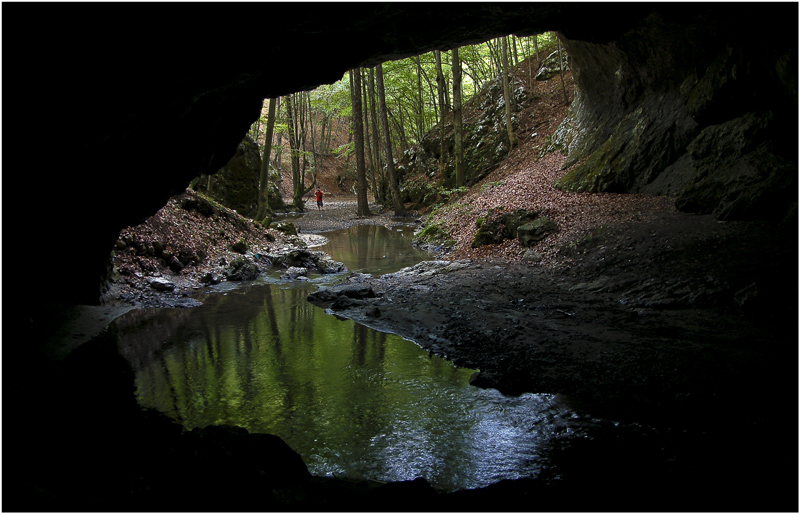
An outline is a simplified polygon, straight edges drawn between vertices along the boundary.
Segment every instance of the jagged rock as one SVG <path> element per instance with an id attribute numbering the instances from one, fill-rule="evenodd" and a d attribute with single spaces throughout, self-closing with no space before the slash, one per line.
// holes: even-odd
<path id="1" fill-rule="evenodd" d="M 173 283 L 168 280 L 161 277 L 157 277 L 150 280 L 150 286 L 154 289 L 158 291 L 173 291 L 176 287 L 174 283 Z"/>
<path id="2" fill-rule="evenodd" d="M 261 159 L 258 146 L 248 135 L 236 146 L 236 153 L 218 170 L 211 177 L 211 184 L 209 189 L 209 179 L 207 175 L 199 177 L 193 181 L 193 187 L 197 190 L 203 192 L 225 206 L 247 217 L 255 216 L 257 209 L 257 201 L 258 181 L 261 165 Z"/>
<path id="3" fill-rule="evenodd" d="M 466 268 L 470 265 L 468 261 L 424 261 L 416 265 L 403 269 L 391 274 L 383 275 L 383 278 L 401 278 L 405 276 L 412 276 L 427 277 L 459 270 Z"/>
<path id="4" fill-rule="evenodd" d="M 281 275 L 281 279 L 286 280 L 298 280 L 307 279 L 308 268 L 303 267 L 289 267 L 285 273 Z"/>
<path id="5" fill-rule="evenodd" d="M 534 80 L 541 81 L 546 81 L 560 74 L 563 65 L 564 71 L 569 71 L 569 66 L 567 60 L 567 55 L 566 51 L 562 51 L 562 62 L 559 63 L 559 51 L 554 51 L 543 61 L 541 66 L 536 75 Z"/>
<path id="6" fill-rule="evenodd" d="M 298 236 L 288 235 L 283 238 L 286 243 L 295 247 L 304 248 L 308 247 L 308 243 Z"/>
<path id="7" fill-rule="evenodd" d="M 314 256 L 310 251 L 303 249 L 299 249 L 274 257 L 276 258 L 271 259 L 274 266 L 288 268 L 293 266 L 296 267 L 304 267 L 309 268 L 316 267 L 315 264 Z"/>
<path id="8" fill-rule="evenodd" d="M 530 223 L 518 227 L 517 231 L 519 240 L 523 247 L 529 247 L 542 240 L 549 234 L 559 230 L 558 225 L 546 216 L 543 216 Z"/>
<path id="9" fill-rule="evenodd" d="M 333 274 L 348 271 L 348 268 L 341 262 L 333 260 L 329 258 L 325 258 L 317 260 L 317 267 L 320 273 L 327 274 Z"/>
<path id="10" fill-rule="evenodd" d="M 168 267 L 174 272 L 179 272 L 185 267 L 183 263 L 175 256 L 174 255 L 169 259 L 168 263 Z"/>
<path id="11" fill-rule="evenodd" d="M 333 287 L 320 287 L 319 290 L 308 295 L 307 300 L 313 303 L 326 305 L 334 303 L 341 298 L 347 298 L 351 300 L 360 300 L 366 298 L 374 298 L 376 295 L 372 287 L 368 285 L 358 284 L 346 284 Z M 340 306 L 346 303 L 350 305 L 347 300 L 343 300 Z"/>
<path id="12" fill-rule="evenodd" d="M 160 256 L 164 253 L 165 249 L 165 245 L 162 242 L 158 241 L 153 241 L 152 245 L 156 256 Z"/>
<path id="13" fill-rule="evenodd" d="M 644 20 L 639 28 L 609 45 L 566 39 L 565 44 L 575 71 L 576 95 L 566 118 L 556 132 L 548 148 L 569 154 L 563 168 L 573 168 L 554 184 L 563 191 L 585 192 L 648 193 L 678 197 L 677 206 L 682 211 L 713 214 L 717 219 L 781 219 L 797 198 L 797 144 L 796 125 L 796 109 L 778 107 L 796 103 L 796 66 L 793 79 L 786 80 L 785 63 L 796 59 L 796 51 L 780 46 L 765 52 L 743 46 L 730 34 L 724 21 L 714 20 L 704 31 L 695 33 L 687 25 L 678 29 L 663 17 L 656 15 Z M 696 41 L 690 48 L 671 43 L 688 39 Z M 684 48 L 690 51 L 675 58 Z"/>
<path id="14" fill-rule="evenodd" d="M 785 206 L 792 202 L 792 194 L 796 195 L 796 173 L 791 172 L 794 164 L 781 157 L 775 142 L 777 135 L 772 125 L 775 115 L 771 112 L 751 112 L 724 123 L 706 128 L 686 147 L 693 176 L 676 200 L 676 206 L 681 210 L 703 214 L 713 213 L 716 218 L 721 220 L 754 218 L 758 215 L 779 219 L 785 214 Z"/>

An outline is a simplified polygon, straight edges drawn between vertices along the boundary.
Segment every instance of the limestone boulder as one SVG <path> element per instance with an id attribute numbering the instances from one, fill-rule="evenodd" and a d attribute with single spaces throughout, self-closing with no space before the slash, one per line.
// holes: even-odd
<path id="1" fill-rule="evenodd" d="M 523 247 L 529 247 L 544 239 L 551 233 L 557 232 L 559 228 L 557 224 L 544 215 L 527 224 L 518 227 L 517 232 L 519 241 Z"/>

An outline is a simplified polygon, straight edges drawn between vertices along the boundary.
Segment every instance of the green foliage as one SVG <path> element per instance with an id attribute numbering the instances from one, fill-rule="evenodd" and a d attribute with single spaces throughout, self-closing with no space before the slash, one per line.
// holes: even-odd
<path id="1" fill-rule="evenodd" d="M 462 195 L 468 191 L 467 187 L 461 186 L 463 187 L 451 188 L 446 188 L 442 187 L 437 190 L 438 194 L 444 198 L 448 203 L 452 199 Z"/>
<path id="2" fill-rule="evenodd" d="M 435 222 L 431 221 L 426 223 L 423 229 L 414 236 L 414 243 L 417 244 L 432 244 L 430 243 L 442 244 L 452 240 L 449 234 L 441 222 Z M 429 220 L 431 219 L 429 215 Z"/>
<path id="3" fill-rule="evenodd" d="M 498 180 L 500 181 L 489 182 L 481 186 L 481 192 L 485 192 L 492 189 L 496 187 L 500 187 L 506 183 L 502 180 Z"/>
<path id="4" fill-rule="evenodd" d="M 337 156 L 349 156 L 355 153 L 355 142 L 351 142 L 342 145 L 332 150 L 332 153 Z"/>

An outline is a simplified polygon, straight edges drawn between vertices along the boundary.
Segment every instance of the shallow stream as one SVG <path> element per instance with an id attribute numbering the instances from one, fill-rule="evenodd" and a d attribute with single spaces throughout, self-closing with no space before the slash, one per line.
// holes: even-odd
<path id="1" fill-rule="evenodd" d="M 509 398 L 492 389 L 479 389 L 468 384 L 474 370 L 457 368 L 448 361 L 430 354 L 412 342 L 392 334 L 381 333 L 330 314 L 306 301 L 306 296 L 318 286 L 344 277 L 312 276 L 309 282 L 281 282 L 276 272 L 243 287 L 223 284 L 199 297 L 204 305 L 193 309 L 151 309 L 132 311 L 117 320 L 120 351 L 132 364 L 136 374 L 136 397 L 141 406 L 157 409 L 189 429 L 214 424 L 234 424 L 253 432 L 277 434 L 301 455 L 312 474 L 396 482 L 424 476 L 435 488 L 446 490 L 481 487 L 505 479 L 536 476 L 543 467 L 542 450 L 550 442 L 582 435 L 578 416 L 551 394 L 532 394 Z M 390 273 L 429 257 L 411 247 L 411 228 L 361 226 L 324 234 L 330 241 L 322 249 L 354 271 L 377 274 Z"/>

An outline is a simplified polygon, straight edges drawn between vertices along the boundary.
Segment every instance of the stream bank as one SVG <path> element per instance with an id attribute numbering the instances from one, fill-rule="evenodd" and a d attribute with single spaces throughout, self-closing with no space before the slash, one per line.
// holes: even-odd
<path id="1" fill-rule="evenodd" d="M 627 504 L 635 510 L 770 510 L 797 489 L 797 312 L 796 225 L 790 222 L 718 222 L 710 216 L 663 212 L 650 221 L 600 227 L 560 252 L 560 261 L 553 266 L 472 260 L 426 262 L 382 277 L 352 275 L 346 284 L 322 288 L 308 298 L 336 315 L 414 340 L 431 353 L 447 357 L 457 365 L 480 370 L 473 385 L 496 388 L 508 395 L 543 392 L 562 394 L 577 412 L 651 427 L 653 437 L 629 436 L 613 431 L 594 434 L 585 442 L 560 449 L 553 472 L 556 482 L 603 493 L 616 510 Z M 662 498 L 678 488 L 681 492 L 662 508 L 644 499 L 649 493 Z M 696 490 L 694 503 L 688 501 L 690 490 Z M 640 492 L 622 500 L 633 488 Z"/>

